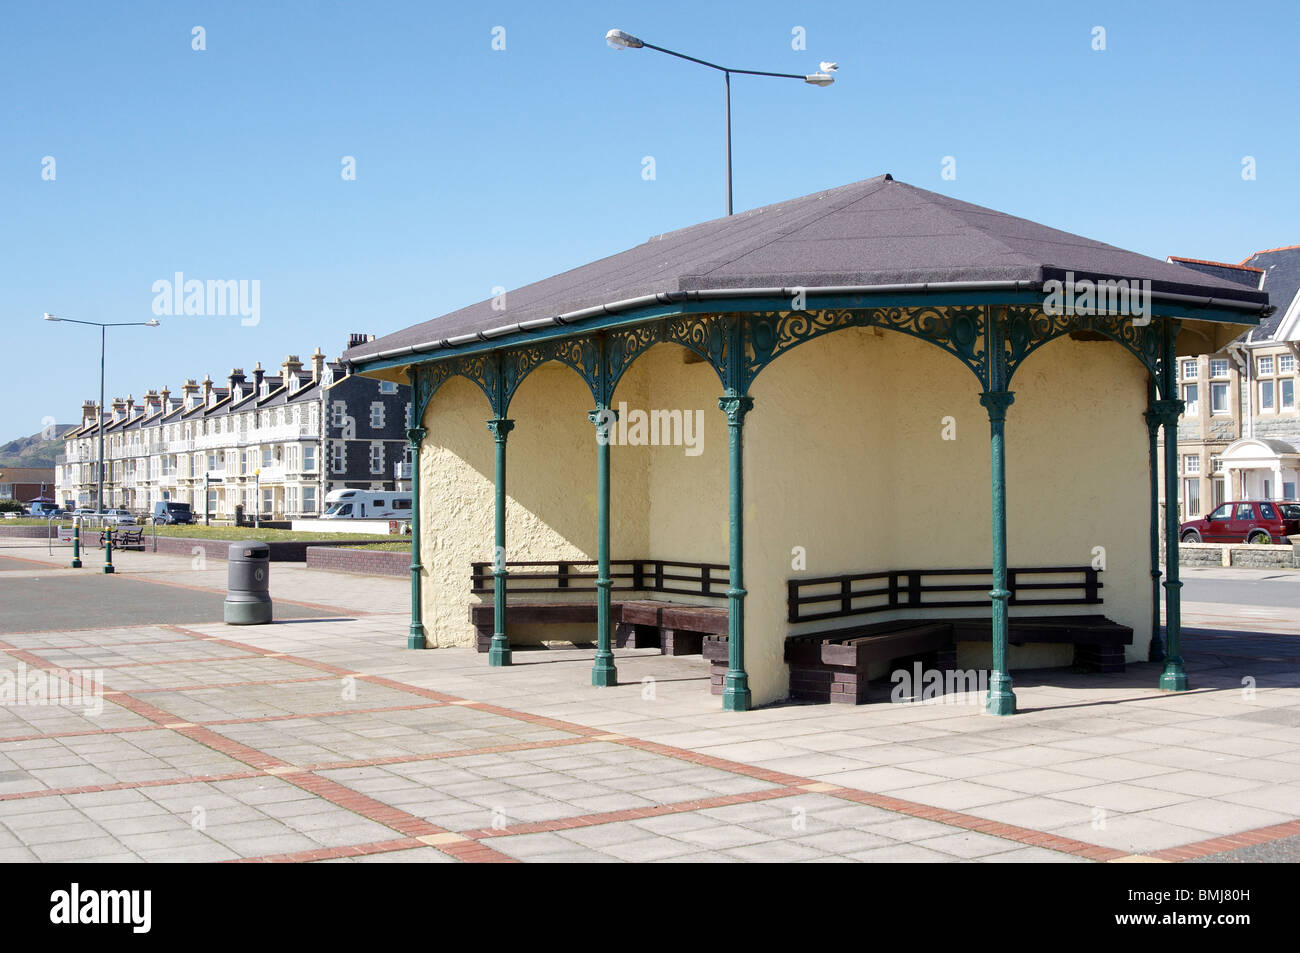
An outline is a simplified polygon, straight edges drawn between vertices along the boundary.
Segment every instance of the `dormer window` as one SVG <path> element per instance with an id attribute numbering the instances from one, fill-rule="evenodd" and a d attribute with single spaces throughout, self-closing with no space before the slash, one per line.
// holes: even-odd
<path id="1" fill-rule="evenodd" d="M 269 382 L 263 381 L 260 387 L 260 396 L 263 397 L 269 396 L 270 388 Z"/>

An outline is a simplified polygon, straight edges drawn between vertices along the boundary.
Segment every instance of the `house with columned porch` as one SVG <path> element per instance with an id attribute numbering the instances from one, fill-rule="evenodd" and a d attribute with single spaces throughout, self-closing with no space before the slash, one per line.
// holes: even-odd
<path id="1" fill-rule="evenodd" d="M 343 358 L 358 375 L 412 384 L 415 500 L 410 648 L 479 644 L 490 665 L 510 665 L 519 646 L 557 640 L 595 643 L 591 683 L 616 685 L 618 643 L 702 651 L 725 709 L 742 710 L 794 696 L 862 701 L 866 682 L 901 657 L 990 670 L 987 709 L 1002 716 L 1016 711 L 1011 670 L 1084 663 L 1106 671 L 1135 660 L 1164 660 L 1161 688 L 1186 689 L 1180 639 L 1177 521 L 1158 524 L 1156 442 L 1163 429 L 1168 461 L 1177 459 L 1177 359 L 1227 342 L 1271 312 L 1264 292 L 900 183 L 886 175 L 657 236 L 626 251 L 349 349 Z"/>

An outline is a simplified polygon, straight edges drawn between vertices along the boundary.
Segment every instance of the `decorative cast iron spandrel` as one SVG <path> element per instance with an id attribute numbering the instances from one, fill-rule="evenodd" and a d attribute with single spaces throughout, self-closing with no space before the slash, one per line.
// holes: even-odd
<path id="1" fill-rule="evenodd" d="M 647 324 L 606 332 L 604 342 L 605 363 L 607 371 L 604 386 L 604 393 L 597 396 L 598 402 L 604 405 L 608 404 L 619 381 L 634 360 L 656 343 L 663 341 L 666 333 L 666 322 L 660 320 Z"/>
<path id="2" fill-rule="evenodd" d="M 910 308 L 901 307 L 754 313 L 746 317 L 745 356 L 746 360 L 745 379 L 746 386 L 777 357 L 799 344 L 828 333 L 851 327 L 879 327 L 912 335 L 937 345 L 960 359 L 981 381 L 985 381 L 984 311 L 978 306 L 939 306 Z"/>
<path id="3" fill-rule="evenodd" d="M 576 371 L 587 385 L 594 399 L 600 400 L 600 347 L 596 337 L 585 335 L 554 340 L 543 341 L 502 352 L 502 385 L 504 396 L 504 405 L 501 412 L 505 412 L 517 389 L 530 372 L 548 361 L 555 361 L 566 365 Z"/>
<path id="4" fill-rule="evenodd" d="M 713 314 L 699 314 L 666 320 L 664 341 L 679 344 L 693 351 L 706 360 L 719 376 L 721 382 L 726 386 L 730 356 L 727 344 L 728 320 L 725 315 Z"/>
<path id="5" fill-rule="evenodd" d="M 1160 324 L 1153 320 L 1147 325 L 1136 325 L 1132 315 L 1110 314 L 1050 314 L 1035 306 L 1009 306 L 1004 309 L 1006 315 L 1003 336 L 1008 381 L 1029 354 L 1048 342 L 1075 332 L 1083 331 L 1097 333 L 1114 340 L 1135 356 L 1151 373 L 1159 375 L 1161 340 Z"/>

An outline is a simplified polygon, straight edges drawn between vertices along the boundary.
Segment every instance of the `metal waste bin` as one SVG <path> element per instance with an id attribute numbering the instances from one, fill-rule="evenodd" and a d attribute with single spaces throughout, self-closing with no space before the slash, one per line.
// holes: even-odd
<path id="1" fill-rule="evenodd" d="M 272 603 L 269 593 L 269 561 L 270 550 L 268 543 L 248 541 L 231 544 L 228 551 L 228 589 L 224 604 L 224 620 L 226 624 L 241 625 L 269 623 L 272 619 Z"/>

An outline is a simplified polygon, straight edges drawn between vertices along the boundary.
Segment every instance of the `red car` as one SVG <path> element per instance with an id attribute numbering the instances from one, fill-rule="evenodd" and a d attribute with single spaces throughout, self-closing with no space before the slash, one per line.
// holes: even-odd
<path id="1" fill-rule="evenodd" d="M 1235 501 L 1222 504 L 1205 517 L 1181 524 L 1180 535 L 1182 542 L 1233 543 L 1243 542 L 1261 544 L 1289 542 L 1286 536 L 1300 532 L 1300 504 L 1288 502 L 1246 501 Z"/>

